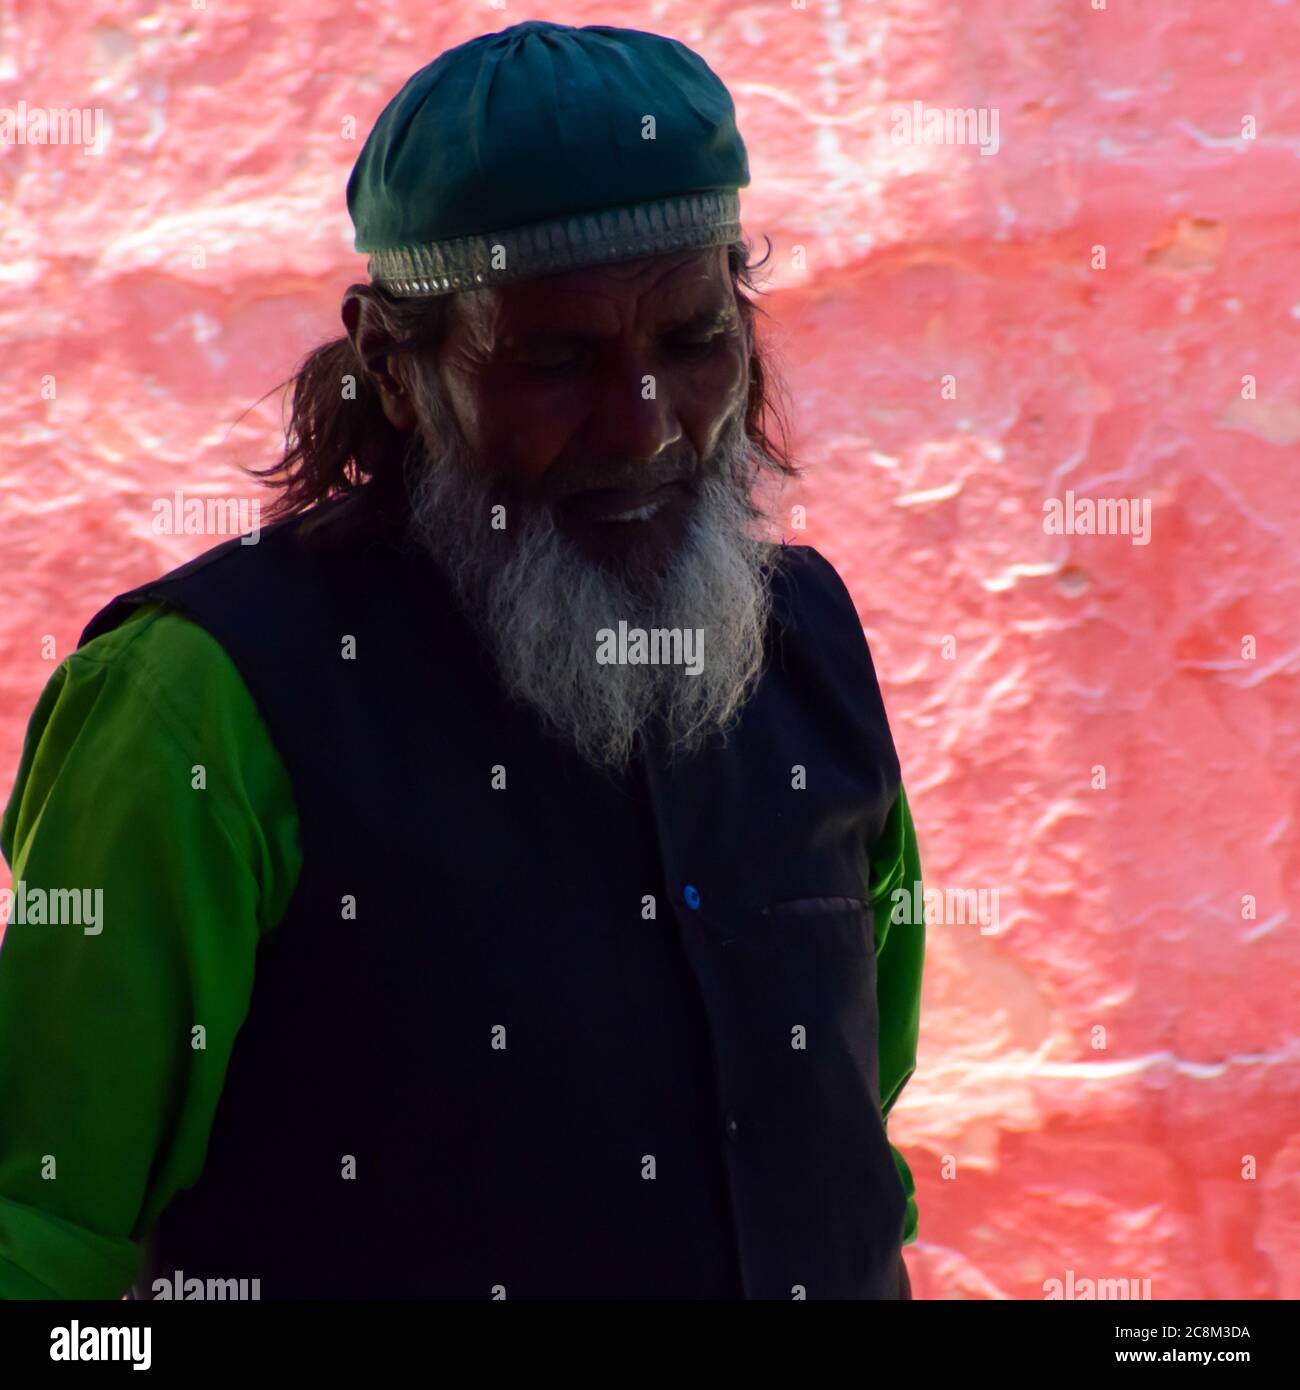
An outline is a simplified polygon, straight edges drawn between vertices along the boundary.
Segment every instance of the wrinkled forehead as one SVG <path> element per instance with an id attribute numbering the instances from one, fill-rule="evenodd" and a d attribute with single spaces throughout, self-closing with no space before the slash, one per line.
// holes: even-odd
<path id="1" fill-rule="evenodd" d="M 457 319 L 460 330 L 482 341 L 505 344 L 537 331 L 561 332 L 571 329 L 613 335 L 636 328 L 662 329 L 693 324 L 710 316 L 724 322 L 735 317 L 735 296 L 729 271 L 726 245 L 580 268 L 555 275 L 467 291 L 457 295 Z"/>

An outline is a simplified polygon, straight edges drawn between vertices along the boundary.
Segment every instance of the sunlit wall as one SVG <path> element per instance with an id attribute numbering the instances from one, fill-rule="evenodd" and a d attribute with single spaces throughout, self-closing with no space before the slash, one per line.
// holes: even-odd
<path id="1" fill-rule="evenodd" d="M 829 555 L 853 593 L 874 652 L 917 821 L 932 909 L 919 1067 L 889 1125 L 917 1177 L 921 1239 L 906 1252 L 917 1298 L 1042 1298 L 1053 1280 L 1150 1278 L 1154 1297 L 1300 1297 L 1300 1054 L 1296 1014 L 1300 651 L 1300 240 L 1300 32 L 1295 5 L 982 3 L 554 4 L 541 9 L 413 3 L 45 4 L 0 19 L 0 105 L 102 110 L 100 147 L 0 144 L 0 527 L 0 787 L 7 791 L 31 705 L 85 623 L 110 597 L 214 544 L 212 537 L 154 534 L 154 501 L 173 492 L 257 496 L 236 468 L 274 458 L 279 402 L 262 398 L 337 323 L 340 291 L 365 274 L 346 219 L 343 184 L 371 121 L 408 75 L 452 43 L 532 17 L 653 29 L 695 46 L 732 88 L 752 165 L 743 218 L 760 251 L 772 239 L 764 304 L 807 477 L 783 502 L 784 533 Z"/>

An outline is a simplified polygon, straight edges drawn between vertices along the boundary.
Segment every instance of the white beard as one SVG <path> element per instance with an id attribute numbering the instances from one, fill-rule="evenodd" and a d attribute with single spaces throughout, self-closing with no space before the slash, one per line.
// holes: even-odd
<path id="1" fill-rule="evenodd" d="M 559 528 L 548 505 L 508 506 L 506 529 L 492 529 L 492 507 L 501 499 L 490 473 L 475 461 L 435 386 L 420 391 L 420 421 L 407 462 L 412 535 L 444 569 L 469 619 L 488 647 L 508 695 L 530 706 L 591 764 L 618 772 L 643 750 L 650 725 L 657 720 L 668 750 L 691 751 L 733 722 L 761 676 L 771 599 L 769 579 L 780 549 L 755 535 L 750 495 L 764 462 L 743 429 L 743 410 L 736 413 L 700 474 L 683 538 L 658 578 L 631 587 L 625 578 L 584 555 Z M 622 622 L 630 627 L 703 630 L 703 663 L 698 675 L 679 665 L 599 664 L 597 634 Z"/>

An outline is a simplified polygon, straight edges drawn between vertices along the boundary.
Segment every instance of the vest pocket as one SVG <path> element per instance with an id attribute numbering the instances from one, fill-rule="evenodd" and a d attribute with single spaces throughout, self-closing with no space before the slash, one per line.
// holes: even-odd
<path id="1" fill-rule="evenodd" d="M 853 897 L 825 896 L 785 900 L 762 907 L 753 921 L 752 936 L 767 949 L 808 951 L 830 949 L 868 956 L 875 961 L 874 916 L 870 906 L 865 900 Z"/>
<path id="2" fill-rule="evenodd" d="M 762 910 L 763 915 L 771 920 L 806 917 L 826 913 L 864 911 L 868 910 L 868 904 L 863 900 L 855 898 L 826 896 L 788 900 L 765 906 Z"/>

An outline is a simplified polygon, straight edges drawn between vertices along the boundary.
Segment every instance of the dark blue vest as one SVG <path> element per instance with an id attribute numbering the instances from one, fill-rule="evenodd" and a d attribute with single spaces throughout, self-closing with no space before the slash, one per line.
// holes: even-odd
<path id="1" fill-rule="evenodd" d="M 294 782 L 305 863 L 287 914 L 259 947 L 251 1010 L 234 1046 L 200 1182 L 177 1195 L 157 1223 L 136 1295 L 148 1298 L 155 1277 L 260 1278 L 263 1298 L 722 1298 L 898 1298 L 905 1199 L 880 1118 L 876 986 L 868 858 L 899 788 L 898 765 L 862 628 L 838 575 L 814 549 L 786 547 L 777 577 L 767 670 L 737 729 L 686 760 L 651 752 L 621 778 L 598 773 L 510 701 L 437 567 L 402 539 L 397 519 L 358 494 L 266 529 L 253 547 L 231 540 L 113 601 L 84 629 L 82 643 L 118 624 L 134 602 L 160 599 L 199 623 L 225 647 L 247 684 Z"/>

